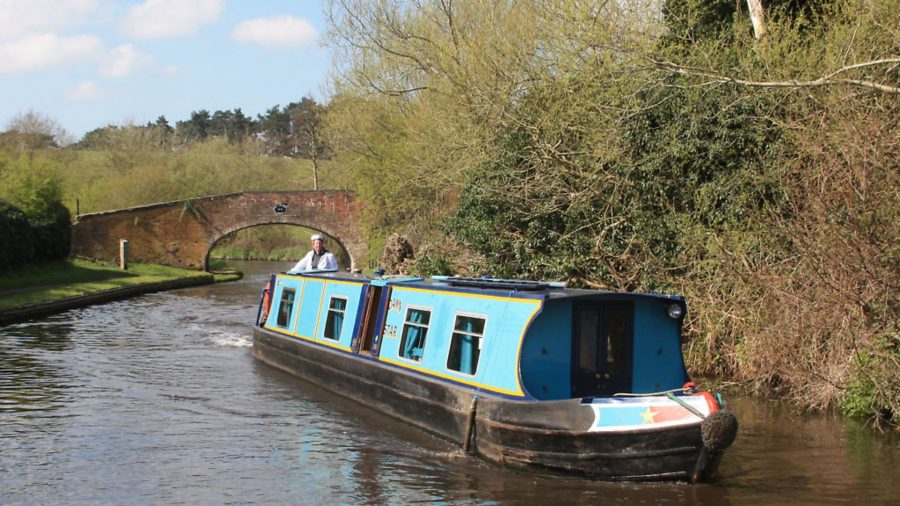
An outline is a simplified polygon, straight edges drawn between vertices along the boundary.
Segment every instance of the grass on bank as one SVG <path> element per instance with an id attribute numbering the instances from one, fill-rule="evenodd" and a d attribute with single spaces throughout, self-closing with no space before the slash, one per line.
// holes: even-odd
<path id="1" fill-rule="evenodd" d="M 151 264 L 130 264 L 127 271 L 120 270 L 117 265 L 76 259 L 69 259 L 37 265 L 27 265 L 10 272 L 0 273 L 0 309 L 7 309 L 29 304 L 37 304 L 111 289 L 185 278 L 200 277 L 211 277 L 210 273 Z M 221 280 L 238 279 L 239 275 L 225 275 Z"/>

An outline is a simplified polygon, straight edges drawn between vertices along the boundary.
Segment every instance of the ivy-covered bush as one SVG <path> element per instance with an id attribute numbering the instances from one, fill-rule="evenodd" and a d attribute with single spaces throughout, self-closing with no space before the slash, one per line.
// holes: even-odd
<path id="1" fill-rule="evenodd" d="M 25 214 L 19 209 L 4 201 L 0 200 L 0 235 L 3 239 L 0 243 L 0 271 L 5 271 L 15 266 L 26 263 L 32 258 L 34 243 L 29 239 L 32 235 L 32 229 Z"/>
<path id="2" fill-rule="evenodd" d="M 27 263 L 37 263 L 61 259 L 69 255 L 71 243 L 71 213 L 62 201 L 62 190 L 57 165 L 35 162 L 29 155 L 7 158 L 0 155 L 0 251 L 0 269 L 5 270 Z"/>

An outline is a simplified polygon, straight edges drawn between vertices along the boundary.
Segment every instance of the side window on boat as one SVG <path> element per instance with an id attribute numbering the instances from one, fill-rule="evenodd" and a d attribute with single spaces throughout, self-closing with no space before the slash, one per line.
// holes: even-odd
<path id="1" fill-rule="evenodd" d="M 408 308 L 402 334 L 400 346 L 400 354 L 404 358 L 416 361 L 421 361 L 424 351 L 431 313 L 429 310 L 413 308 Z"/>
<path id="2" fill-rule="evenodd" d="M 290 321 L 295 298 L 295 290 L 291 288 L 284 288 L 281 293 L 281 298 L 279 303 L 277 319 L 276 322 L 277 326 L 285 328 L 288 327 Z"/>
<path id="3" fill-rule="evenodd" d="M 324 337 L 330 339 L 339 340 L 346 310 L 347 300 L 342 298 L 332 297 L 329 302 L 329 306 L 324 333 Z"/>
<path id="4" fill-rule="evenodd" d="M 461 372 L 467 374 L 474 375 L 477 370 L 486 320 L 480 317 L 457 315 L 455 321 L 447 363 L 447 369 Z"/>

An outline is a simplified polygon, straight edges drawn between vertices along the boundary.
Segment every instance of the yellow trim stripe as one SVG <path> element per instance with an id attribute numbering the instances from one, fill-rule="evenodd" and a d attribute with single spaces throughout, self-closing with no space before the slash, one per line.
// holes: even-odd
<path id="1" fill-rule="evenodd" d="M 512 300 L 524 303 L 534 303 L 540 305 L 541 301 L 540 299 L 534 299 L 517 297 L 485 295 L 445 290 L 429 289 L 406 287 L 391 285 L 394 290 L 416 292 L 440 294 L 482 299 L 508 301 Z"/>
<path id="2" fill-rule="evenodd" d="M 543 304 L 542 299 L 534 299 L 488 295 L 473 294 L 462 292 L 394 286 L 393 290 L 436 294 L 504 301 L 512 301 L 523 304 L 534 304 L 534 308 L 522 330 L 518 340 L 517 352 L 514 367 L 514 374 L 517 391 L 513 391 L 485 385 L 428 369 L 419 367 L 403 362 L 379 356 L 379 360 L 427 374 L 449 379 L 485 389 L 517 396 L 524 396 L 524 391 L 521 384 L 521 380 L 519 372 L 521 356 L 521 350 L 524 340 L 524 336 Z"/>
<path id="3" fill-rule="evenodd" d="M 316 280 L 323 281 L 330 284 L 339 284 L 355 286 L 363 286 L 363 283 L 359 282 L 354 282 L 338 280 L 325 279 L 321 278 L 310 278 Z"/>
<path id="4" fill-rule="evenodd" d="M 277 333 L 283 335 L 311 342 L 311 343 L 324 345 L 333 348 L 349 352 L 352 352 L 351 348 L 340 345 L 329 340 L 317 340 L 311 337 L 305 336 L 290 332 L 285 332 L 277 328 L 265 327 L 266 329 Z"/>
<path id="5" fill-rule="evenodd" d="M 276 333 L 323 345 L 344 351 L 353 352 L 350 347 L 340 345 L 331 340 L 322 338 L 321 340 L 315 338 L 318 328 L 320 320 L 323 298 L 327 284 L 332 282 L 342 284 L 362 286 L 362 283 L 356 283 L 337 281 L 333 281 L 317 278 L 302 278 L 300 285 L 301 291 L 299 298 L 295 303 L 297 307 L 293 329 L 298 329 L 299 317 L 302 310 L 306 284 L 313 281 L 322 282 L 323 285 L 319 300 L 319 305 L 317 313 L 317 319 L 313 337 L 301 335 L 296 332 L 292 332 L 277 326 L 274 327 L 266 325 L 263 327 Z M 297 278 L 301 278 L 301 276 L 291 275 L 287 275 Z"/>
<path id="6" fill-rule="evenodd" d="M 519 371 L 522 347 L 525 335 L 543 305 L 543 301 L 539 299 L 476 294 L 445 290 L 415 288 L 391 285 L 392 290 L 448 295 L 480 299 L 507 301 L 514 301 L 518 303 L 531 304 L 535 306 L 528 318 L 527 323 L 523 328 L 518 340 L 518 345 L 515 366 L 515 378 L 517 391 L 491 386 L 413 365 L 408 363 L 379 355 L 378 360 L 406 369 L 413 370 L 427 375 L 449 380 L 491 391 L 518 397 L 524 397 Z M 321 317 L 325 291 L 328 283 L 362 286 L 362 283 L 332 280 L 328 280 L 321 278 L 304 278 L 302 283 L 300 305 L 297 312 L 298 320 L 306 281 L 316 281 L 324 283 L 320 297 L 314 336 L 317 335 Z M 275 332 L 352 353 L 352 349 L 332 342 L 326 339 L 304 336 L 291 332 L 284 332 L 277 328 L 265 327 Z M 302 277 L 295 275 L 287 275 L 295 277 Z"/>
<path id="7" fill-rule="evenodd" d="M 544 304 L 537 304 L 533 310 L 526 323 L 523 327 L 521 335 L 519 337 L 518 346 L 516 354 L 515 372 L 516 384 L 521 394 L 524 394 L 523 388 L 521 384 L 521 375 L 519 374 L 520 368 L 521 353 L 525 335 L 527 331 L 531 326 L 536 316 Z"/>
<path id="8" fill-rule="evenodd" d="M 324 294 L 327 286 L 327 282 L 322 281 L 323 286 L 322 287 L 322 292 L 319 298 L 319 306 L 317 312 L 316 322 L 313 335 L 315 339 L 318 335 L 318 331 L 319 325 L 321 318 L 322 309 L 324 302 Z"/>
<path id="9" fill-rule="evenodd" d="M 486 385 L 431 370 L 418 367 L 396 360 L 381 356 L 377 360 L 404 368 L 413 370 L 424 373 L 425 375 L 438 377 L 469 385 L 478 387 L 482 389 L 514 396 L 523 397 L 523 391 L 515 391 Z"/>
<path id="10" fill-rule="evenodd" d="M 305 281 L 316 281 L 328 283 L 344 284 L 361 286 L 365 283 L 361 282 L 358 282 L 334 279 L 326 278 L 312 277 L 299 274 L 292 274 L 285 273 L 277 275 L 280 277 L 286 277 L 296 279 L 301 279 Z"/>
<path id="11" fill-rule="evenodd" d="M 306 284 L 305 280 L 300 283 L 300 294 L 297 300 L 296 304 L 297 308 L 295 316 L 294 326 L 292 327 L 296 330 L 298 328 L 299 318 L 302 308 L 303 295 L 305 288 L 305 284 Z"/>

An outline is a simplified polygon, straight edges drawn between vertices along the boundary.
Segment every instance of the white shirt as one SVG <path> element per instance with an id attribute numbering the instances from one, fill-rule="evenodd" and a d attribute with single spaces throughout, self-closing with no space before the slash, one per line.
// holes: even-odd
<path id="1" fill-rule="evenodd" d="M 325 250 L 318 258 L 316 265 L 312 265 L 313 257 L 316 251 L 312 250 L 293 267 L 287 272 L 298 272 L 318 269 L 323 270 L 336 270 L 338 266 L 336 258 L 330 251 Z"/>

